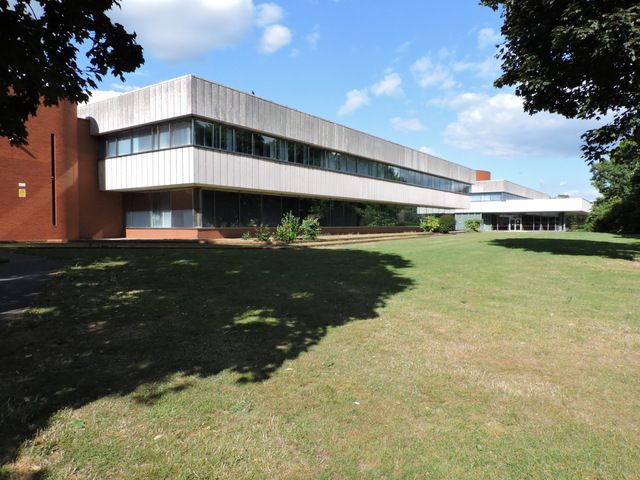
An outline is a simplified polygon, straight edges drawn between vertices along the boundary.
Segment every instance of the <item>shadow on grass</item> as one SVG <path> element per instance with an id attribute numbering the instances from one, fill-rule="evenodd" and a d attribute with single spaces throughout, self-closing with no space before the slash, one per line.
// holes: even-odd
<path id="1" fill-rule="evenodd" d="M 82 256 L 71 264 L 54 284 L 37 298 L 31 315 L 10 325 L 0 341 L 0 464 L 14 460 L 21 444 L 46 425 L 53 414 L 65 407 L 76 408 L 106 396 L 134 394 L 131 400 L 151 405 L 168 391 L 153 386 L 176 373 L 206 377 L 225 371 L 237 372 L 240 383 L 265 381 L 287 360 L 294 359 L 322 340 L 328 329 L 353 321 L 375 318 L 388 298 L 412 286 L 412 281 L 402 276 L 401 270 L 412 266 L 401 256 L 354 250 L 306 250 L 271 251 L 193 250 L 80 251 Z M 141 386 L 150 386 L 151 394 L 139 394 Z M 189 389 L 188 383 L 178 389 Z"/>
<path id="2" fill-rule="evenodd" d="M 597 256 L 607 258 L 628 260 L 632 261 L 640 256 L 640 242 L 619 243 L 615 242 L 590 240 L 576 239 L 542 238 L 501 238 L 491 240 L 488 244 L 508 248 L 519 249 L 534 252 L 541 252 L 562 255 L 593 256 Z"/>

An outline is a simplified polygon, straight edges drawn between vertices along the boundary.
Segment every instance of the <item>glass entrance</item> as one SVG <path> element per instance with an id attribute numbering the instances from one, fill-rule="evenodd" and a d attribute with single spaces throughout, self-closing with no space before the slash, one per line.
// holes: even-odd
<path id="1" fill-rule="evenodd" d="M 509 230 L 513 231 L 517 231 L 522 230 L 522 220 L 521 216 L 517 216 L 513 215 L 515 216 L 510 216 L 509 225 Z"/>

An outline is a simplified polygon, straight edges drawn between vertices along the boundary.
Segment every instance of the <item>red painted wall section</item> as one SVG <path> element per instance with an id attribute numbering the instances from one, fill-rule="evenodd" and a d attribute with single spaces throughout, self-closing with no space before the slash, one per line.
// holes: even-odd
<path id="1" fill-rule="evenodd" d="M 491 172 L 489 171 L 480 170 L 476 170 L 476 181 L 486 181 L 491 180 Z"/>
<path id="2" fill-rule="evenodd" d="M 22 147 L 12 147 L 6 138 L 0 138 L 0 241 L 62 241 L 79 239 L 85 236 L 91 238 L 110 236 L 116 232 L 122 233 L 122 207 L 120 194 L 109 194 L 98 190 L 96 141 L 89 134 L 87 122 L 78 119 L 76 105 L 62 101 L 57 107 L 41 107 L 36 116 L 29 119 L 27 123 L 29 145 Z M 55 200 L 52 195 L 51 165 L 52 133 L 54 154 Z M 25 197 L 20 197 L 20 188 L 24 188 Z M 102 222 L 100 228 L 95 226 Z"/>

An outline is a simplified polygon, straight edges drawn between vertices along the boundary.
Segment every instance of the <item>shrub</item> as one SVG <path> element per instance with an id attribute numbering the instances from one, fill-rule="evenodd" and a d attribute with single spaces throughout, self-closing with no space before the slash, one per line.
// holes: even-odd
<path id="1" fill-rule="evenodd" d="M 247 231 L 246 232 L 242 232 L 244 233 L 240 237 L 244 240 L 251 240 L 253 238 L 251 232 Z"/>
<path id="2" fill-rule="evenodd" d="M 480 229 L 481 224 L 480 220 L 476 219 L 469 219 L 465 221 L 465 229 L 469 231 L 476 232 Z"/>
<path id="3" fill-rule="evenodd" d="M 309 216 L 302 220 L 300 227 L 299 232 L 303 239 L 312 241 L 317 239 L 317 238 L 321 233 L 321 229 L 319 221 L 316 217 Z"/>
<path id="4" fill-rule="evenodd" d="M 287 244 L 294 242 L 298 235 L 300 227 L 300 222 L 299 218 L 295 217 L 292 212 L 284 214 L 279 225 L 277 227 L 274 236 L 275 240 Z"/>
<path id="5" fill-rule="evenodd" d="M 443 215 L 438 219 L 439 225 L 437 231 L 441 233 L 448 233 L 451 231 L 455 230 L 455 219 L 453 215 Z"/>
<path id="6" fill-rule="evenodd" d="M 271 231 L 268 226 L 261 224 L 256 230 L 255 236 L 258 241 L 267 242 L 269 242 L 271 238 Z"/>
<path id="7" fill-rule="evenodd" d="M 437 217 L 432 216 L 428 216 L 424 218 L 420 224 L 421 229 L 428 233 L 432 233 L 439 230 L 439 221 Z"/>

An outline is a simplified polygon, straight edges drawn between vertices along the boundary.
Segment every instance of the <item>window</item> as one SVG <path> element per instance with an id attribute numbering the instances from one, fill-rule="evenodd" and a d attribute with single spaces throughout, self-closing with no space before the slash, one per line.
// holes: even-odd
<path id="1" fill-rule="evenodd" d="M 164 124 L 162 125 L 158 125 L 157 130 L 157 149 L 165 149 L 170 147 L 170 128 L 169 124 Z"/>
<path id="2" fill-rule="evenodd" d="M 171 227 L 171 205 L 170 192 L 160 192 L 151 194 L 150 193 L 151 201 L 151 228 L 167 228 Z"/>
<path id="3" fill-rule="evenodd" d="M 117 140 L 115 137 L 111 137 L 106 139 L 106 157 L 113 157 L 117 156 Z"/>
<path id="4" fill-rule="evenodd" d="M 235 227 L 239 225 L 239 202 L 238 193 L 217 191 L 215 194 L 215 225 L 219 227 Z"/>
<path id="5" fill-rule="evenodd" d="M 301 148 L 294 142 L 287 142 L 288 160 L 288 161 L 292 163 L 296 161 L 296 147 Z"/>
<path id="6" fill-rule="evenodd" d="M 301 164 L 305 164 L 305 165 L 309 163 L 309 150 L 310 150 L 308 146 L 300 144 L 296 144 L 296 153 L 295 163 Z"/>
<path id="7" fill-rule="evenodd" d="M 128 134 L 125 135 L 119 135 L 117 142 L 117 153 L 120 157 L 120 155 L 127 155 L 131 154 L 131 136 Z"/>
<path id="8" fill-rule="evenodd" d="M 214 126 L 210 123 L 198 120 L 195 120 L 194 125 L 194 136 L 195 144 L 207 147 L 213 147 L 213 128 Z"/>
<path id="9" fill-rule="evenodd" d="M 251 194 L 240 194 L 240 225 L 242 226 L 255 227 L 261 225 L 261 195 Z"/>
<path id="10" fill-rule="evenodd" d="M 153 144 L 153 131 L 151 127 L 148 128 L 140 129 L 134 131 L 132 137 L 132 153 L 137 153 L 144 152 L 152 150 Z"/>
<path id="11" fill-rule="evenodd" d="M 126 226 L 129 228 L 148 228 L 151 226 L 150 213 L 150 200 L 148 194 L 132 193 L 128 193 L 124 195 L 124 201 L 126 212 Z"/>
<path id="12" fill-rule="evenodd" d="M 263 135 L 257 134 L 253 134 L 253 154 L 262 157 L 286 161 L 287 155 L 287 148 L 286 141 Z"/>
<path id="13" fill-rule="evenodd" d="M 235 151 L 234 132 L 234 128 L 228 127 L 221 125 L 219 128 L 219 145 L 217 145 L 217 148 L 221 148 L 222 150 L 231 151 Z M 218 127 L 215 128 L 218 130 Z"/>
<path id="14" fill-rule="evenodd" d="M 253 151 L 252 146 L 252 133 L 248 131 L 240 129 L 235 129 L 235 152 L 251 155 Z"/>
<path id="15" fill-rule="evenodd" d="M 171 147 L 177 147 L 191 144 L 191 120 L 183 120 L 185 121 L 171 122 Z"/>
<path id="16" fill-rule="evenodd" d="M 171 192 L 171 226 L 175 228 L 193 227 L 193 194 L 192 190 L 180 190 Z"/>
<path id="17" fill-rule="evenodd" d="M 356 158 L 351 156 L 345 155 L 346 171 L 350 173 L 357 173 L 357 160 Z"/>
<path id="18" fill-rule="evenodd" d="M 311 165 L 318 167 L 321 167 L 323 163 L 323 151 L 319 149 L 315 148 L 310 148 L 309 151 L 309 155 L 308 164 Z"/>
<path id="19" fill-rule="evenodd" d="M 282 197 L 277 196 L 273 196 L 263 195 L 262 200 L 262 218 L 261 222 L 266 225 L 271 226 L 277 226 L 281 220 L 282 214 Z M 297 216 L 297 210 L 296 213 Z"/>
<path id="20" fill-rule="evenodd" d="M 202 190 L 202 227 L 215 227 L 215 192 L 212 190 Z"/>

